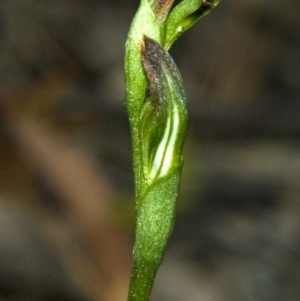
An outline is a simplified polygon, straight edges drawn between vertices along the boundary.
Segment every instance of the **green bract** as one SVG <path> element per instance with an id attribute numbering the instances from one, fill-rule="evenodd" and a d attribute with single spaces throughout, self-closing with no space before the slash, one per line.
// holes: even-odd
<path id="1" fill-rule="evenodd" d="M 207 14 L 218 4 L 220 0 L 183 0 L 171 11 L 174 0 L 141 0 L 140 6 L 133 20 L 126 44 L 125 65 L 126 97 L 126 103 L 131 129 L 133 148 L 133 158 L 136 192 L 136 203 L 137 215 L 136 238 L 134 247 L 132 272 L 128 297 L 128 301 L 148 301 L 149 299 L 157 270 L 162 261 L 166 245 L 174 225 L 176 204 L 180 181 L 182 162 L 182 149 L 188 121 L 185 95 L 180 74 L 174 62 L 167 51 L 176 39 L 184 32 L 194 25 L 196 21 Z"/>

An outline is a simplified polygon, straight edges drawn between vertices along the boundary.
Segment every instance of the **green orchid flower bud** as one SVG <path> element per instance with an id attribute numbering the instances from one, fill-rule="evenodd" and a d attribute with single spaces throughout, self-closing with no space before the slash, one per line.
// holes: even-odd
<path id="1" fill-rule="evenodd" d="M 182 158 L 181 153 L 188 122 L 188 116 L 186 104 L 186 99 L 180 74 L 171 56 L 153 39 L 144 36 L 144 43 L 142 46 L 142 60 L 149 82 L 146 101 L 142 107 L 140 125 L 140 136 L 142 145 L 144 173 L 145 178 L 149 183 L 158 178 L 168 175 L 170 171 L 182 165 Z"/>
<path id="2" fill-rule="evenodd" d="M 173 9 L 167 20 L 166 29 L 166 36 L 164 44 L 164 49 L 168 50 L 178 37 L 193 26 L 197 21 L 205 16 L 209 13 L 219 4 L 220 0 L 183 0 Z"/>

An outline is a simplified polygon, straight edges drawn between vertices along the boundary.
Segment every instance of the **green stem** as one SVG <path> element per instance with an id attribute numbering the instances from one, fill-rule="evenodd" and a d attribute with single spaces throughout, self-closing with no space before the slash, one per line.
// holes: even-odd
<path id="1" fill-rule="evenodd" d="M 129 289 L 128 301 L 148 301 L 150 297 L 155 277 L 160 264 L 155 264 L 151 262 L 143 260 L 135 260 L 133 263 L 131 278 Z"/>
<path id="2" fill-rule="evenodd" d="M 147 191 L 138 209 L 136 232 L 136 239 L 133 254 L 133 265 L 129 292 L 128 301 L 145 301 L 149 299 L 157 270 L 162 262 L 167 242 L 173 229 L 175 217 L 176 203 L 178 193 L 181 169 L 177 168 L 171 172 L 171 174 L 156 181 Z"/>

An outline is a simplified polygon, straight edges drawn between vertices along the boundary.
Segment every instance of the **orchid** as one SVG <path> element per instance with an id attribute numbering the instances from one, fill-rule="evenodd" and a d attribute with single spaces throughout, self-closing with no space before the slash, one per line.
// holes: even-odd
<path id="1" fill-rule="evenodd" d="M 174 0 L 141 0 L 140 6 L 133 20 L 126 43 L 125 66 L 126 96 L 126 104 L 131 130 L 133 149 L 133 160 L 135 180 L 137 221 L 135 243 L 133 251 L 133 264 L 128 297 L 128 301 L 145 301 L 149 300 L 157 271 L 162 261 L 167 243 L 174 227 L 176 205 L 180 183 L 181 171 L 183 162 L 182 155 L 182 149 L 188 124 L 188 116 L 186 99 L 180 74 L 173 60 L 167 51 L 177 39 L 181 35 L 219 4 L 219 0 L 183 0 L 172 9 Z"/>

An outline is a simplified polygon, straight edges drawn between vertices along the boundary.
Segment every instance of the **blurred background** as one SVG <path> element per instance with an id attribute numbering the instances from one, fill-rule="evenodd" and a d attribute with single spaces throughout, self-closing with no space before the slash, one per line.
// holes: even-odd
<path id="1" fill-rule="evenodd" d="M 135 220 L 131 146 L 129 129 L 124 102 L 123 56 L 126 37 L 133 16 L 139 4 L 139 0 L 1 0 L 0 5 L 0 300 L 125 301 L 129 279 Z M 188 99 L 190 124 L 184 152 L 184 166 L 176 226 L 155 284 L 153 300 L 160 301 L 283 301 L 299 301 L 300 289 L 300 60 L 300 1 L 255 0 L 222 0 L 219 7 L 178 40 L 171 49 L 171 54 L 181 70 Z"/>

